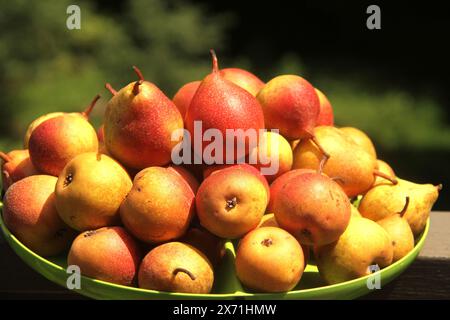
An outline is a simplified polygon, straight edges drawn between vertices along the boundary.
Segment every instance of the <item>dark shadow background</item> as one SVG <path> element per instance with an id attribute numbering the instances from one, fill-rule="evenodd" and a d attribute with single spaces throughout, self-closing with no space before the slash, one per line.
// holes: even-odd
<path id="1" fill-rule="evenodd" d="M 450 121 L 449 64 L 450 50 L 447 44 L 450 33 L 448 13 L 443 1 L 412 2 L 408 1 L 374 2 L 362 1 L 220 1 L 126 0 L 112 4 L 103 0 L 73 2 L 68 0 L 33 2 L 19 0 L 12 3 L 3 2 L 0 6 L 0 96 L 0 150 L 19 148 L 26 125 L 40 114 L 60 110 L 81 110 L 98 91 L 104 96 L 94 113 L 93 122 L 99 126 L 105 103 L 110 98 L 103 86 L 108 80 L 118 89 L 134 79 L 130 66 L 136 63 L 147 77 L 170 96 L 186 82 L 202 78 L 209 70 L 208 48 L 216 48 L 222 66 L 247 68 L 266 81 L 279 74 L 288 73 L 300 74 L 324 91 L 333 105 L 337 124 L 361 128 L 370 135 L 376 145 L 379 157 L 390 163 L 399 177 L 418 182 L 443 183 L 444 188 L 434 209 L 450 210 L 450 168 Z M 68 4 L 78 4 L 82 12 L 82 29 L 70 31 L 65 26 Z M 367 30 L 366 25 L 366 9 L 372 3 L 381 7 L 381 30 Z"/>

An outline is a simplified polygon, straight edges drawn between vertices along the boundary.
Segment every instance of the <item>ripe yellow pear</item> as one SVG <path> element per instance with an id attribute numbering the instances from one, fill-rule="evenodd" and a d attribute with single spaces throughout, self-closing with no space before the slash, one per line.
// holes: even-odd
<path id="1" fill-rule="evenodd" d="M 394 251 L 393 262 L 398 261 L 410 252 L 414 247 L 414 236 L 410 227 L 407 221 L 402 217 L 406 211 L 409 204 L 409 198 L 407 196 L 405 206 L 401 212 L 390 216 L 380 220 L 377 223 L 384 228 L 389 235 L 391 239 Z"/>
<path id="2" fill-rule="evenodd" d="M 408 221 L 414 234 L 417 235 L 424 230 L 430 212 L 433 205 L 437 199 L 442 185 L 436 186 L 429 184 L 418 184 L 397 178 L 399 184 L 395 185 L 388 183 L 379 185 L 369 190 L 363 197 L 358 208 L 362 216 L 375 221 L 378 221 L 401 211 L 404 206 L 406 197 L 409 197 L 410 201 L 409 205 L 403 217 Z"/>
<path id="3" fill-rule="evenodd" d="M 304 258 L 302 248 L 296 239 L 286 231 L 280 228 L 272 227 L 261 227 L 250 232 L 241 240 L 237 249 L 235 265 L 238 278 L 247 288 L 261 292 L 284 292 L 293 289 L 299 281 L 303 273 L 304 267 Z"/>
<path id="4" fill-rule="evenodd" d="M 56 207 L 60 216 L 64 222 L 76 230 L 81 231 L 96 229 L 107 226 L 117 225 L 120 221 L 119 212 L 120 205 L 125 198 L 132 187 L 132 181 L 125 169 L 118 162 L 106 155 L 95 152 L 90 152 L 79 155 L 70 161 L 61 173 L 58 179 L 55 192 L 56 196 Z"/>
<path id="5" fill-rule="evenodd" d="M 148 253 L 143 260 L 139 269 L 138 280 L 140 288 L 170 292 L 177 292 L 206 294 L 211 291 L 214 280 L 214 275 L 212 266 L 204 254 L 190 245 L 179 242 L 170 242 L 161 245 L 155 248 Z"/>
<path id="6" fill-rule="evenodd" d="M 370 266 L 375 264 L 382 268 L 391 264 L 393 259 L 393 247 L 388 233 L 378 224 L 368 219 L 360 217 L 353 216 L 346 230 L 336 242 L 324 246 L 316 247 L 314 252 L 319 272 L 322 278 L 329 284 L 334 284 L 350 280 L 370 274 Z"/>

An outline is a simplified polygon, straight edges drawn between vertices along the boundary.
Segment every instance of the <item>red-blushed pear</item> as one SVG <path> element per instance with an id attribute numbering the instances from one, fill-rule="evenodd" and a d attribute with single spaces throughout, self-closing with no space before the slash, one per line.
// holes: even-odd
<path id="1" fill-rule="evenodd" d="M 107 150 L 114 158 L 127 167 L 137 169 L 141 169 L 152 166 L 165 166 L 171 161 L 171 150 L 180 142 L 171 140 L 174 131 L 183 129 L 183 118 L 174 103 L 154 84 L 144 80 L 142 73 L 135 66 L 134 69 L 140 79 L 129 84 L 117 92 L 109 84 L 105 85 L 113 95 L 106 108 L 104 120 L 104 137 Z"/>
<path id="2" fill-rule="evenodd" d="M 170 292 L 206 294 L 211 292 L 214 280 L 214 274 L 212 266 L 205 255 L 197 249 L 187 244 L 179 242 L 170 242 L 161 245 L 153 249 L 146 255 L 141 264 L 138 277 L 139 287 L 146 289 Z"/>
<path id="3" fill-rule="evenodd" d="M 183 118 L 184 118 L 187 110 L 190 104 L 192 99 L 196 92 L 201 82 L 202 81 L 192 81 L 182 86 L 173 97 L 172 100 L 180 112 Z"/>
<path id="4" fill-rule="evenodd" d="M 331 104 L 326 96 L 319 89 L 315 88 L 315 90 L 318 96 L 320 104 L 320 109 L 318 117 L 316 122 L 316 126 L 324 125 L 333 126 L 334 124 L 334 118 L 333 109 Z"/>
<path id="5" fill-rule="evenodd" d="M 257 77 L 253 74 L 243 69 L 235 68 L 227 68 L 219 70 L 223 78 L 230 81 L 244 89 L 250 93 L 254 96 L 258 95 L 257 94 L 264 85 L 264 83 Z M 189 106 L 201 82 L 202 81 L 192 81 L 182 86 L 177 92 L 172 99 L 175 104 L 179 110 L 182 116 L 184 117 Z"/>
<path id="6" fill-rule="evenodd" d="M 45 121 L 52 118 L 66 114 L 78 115 L 88 120 L 91 113 L 96 103 L 100 98 L 100 95 L 97 95 L 93 100 L 86 108 L 84 111 L 80 112 L 74 112 L 70 113 L 62 112 L 54 112 L 47 114 L 41 116 L 36 119 L 30 123 L 27 129 L 24 139 L 24 147 L 26 150 L 29 146 L 29 140 L 32 133 L 35 128 Z"/>
<path id="7" fill-rule="evenodd" d="M 286 231 L 282 229 L 274 227 L 262 227 L 249 232 L 240 242 L 237 249 L 235 264 L 236 272 L 237 276 L 246 288 L 258 292 L 285 292 L 294 288 L 301 279 L 305 265 L 302 248 L 296 239 Z"/>
<path id="8" fill-rule="evenodd" d="M 326 149 L 330 157 L 325 163 L 323 160 L 323 152 L 311 139 L 301 140 L 293 152 L 293 169 L 313 169 L 322 172 L 331 178 L 335 179 L 338 184 L 343 188 L 348 197 L 352 197 L 363 194 L 369 190 L 373 184 L 377 175 L 389 180 L 393 183 L 397 183 L 395 177 L 388 176 L 381 172 L 377 168 L 377 163 L 375 158 L 340 129 L 329 126 L 319 126 L 314 128 L 314 135 L 322 147 Z"/>
<path id="9" fill-rule="evenodd" d="M 213 65 L 212 72 L 203 79 L 196 93 L 193 98 L 186 114 L 185 121 L 186 128 L 189 132 L 194 145 L 201 142 L 202 153 L 207 146 L 213 149 L 209 153 L 220 163 L 226 163 L 226 158 L 235 160 L 248 154 L 252 147 L 256 146 L 259 130 L 264 129 L 264 116 L 259 102 L 249 92 L 230 81 L 226 80 L 220 73 L 216 56 L 213 50 L 211 50 Z M 222 147 L 218 142 L 214 144 L 203 137 L 204 132 L 209 129 L 216 129 L 216 132 L 220 133 L 222 138 L 226 139 L 226 133 L 227 129 L 232 130 L 237 141 L 227 145 L 224 140 Z M 201 122 L 201 130 L 194 130 L 195 124 Z M 222 149 L 222 157 L 215 153 L 220 146 Z M 250 139 L 253 133 L 256 138 Z M 212 148 L 217 145 L 218 143 L 218 148 Z M 240 132 L 234 131 L 240 129 Z"/>
<path id="10" fill-rule="evenodd" d="M 267 83 L 258 94 L 257 98 L 263 108 L 266 127 L 270 129 L 280 129 L 280 134 L 289 140 L 293 140 L 303 138 L 310 138 L 313 134 L 313 129 L 316 123 L 320 108 L 320 102 L 314 88 L 308 81 L 301 77 L 294 75 L 282 75 L 274 78 Z"/>
<path id="11" fill-rule="evenodd" d="M 267 208 L 267 212 L 273 212 L 273 202 L 275 198 L 276 198 L 278 193 L 290 179 L 304 173 L 314 173 L 317 171 L 310 169 L 295 169 L 285 173 L 273 181 L 270 186 L 270 197 L 269 202 Z"/>
<path id="12" fill-rule="evenodd" d="M 56 177 L 45 175 L 35 175 L 25 178 L 11 185 L 6 192 L 3 201 L 4 205 L 3 210 L 3 217 L 5 225 L 22 243 L 34 252 L 42 256 L 51 256 L 59 254 L 68 248 L 75 234 L 60 218 L 55 207 L 55 197 L 54 192 L 57 179 Z"/>
<path id="13" fill-rule="evenodd" d="M 339 185 L 331 179 L 319 173 L 302 173 L 288 180 L 277 193 L 273 200 L 272 210 L 275 215 L 276 220 L 280 227 L 288 231 L 303 244 L 310 245 L 324 245 L 336 241 L 345 230 L 349 222 L 351 214 L 350 201 Z"/>
<path id="14" fill-rule="evenodd" d="M 212 233 L 220 237 L 232 239 L 238 238 L 256 227 L 260 221 L 264 213 L 268 199 L 267 189 L 257 176 L 247 170 L 233 167 L 217 171 L 204 180 L 198 190 L 196 197 L 196 208 L 198 217 L 202 226 Z"/>
<path id="15" fill-rule="evenodd" d="M 3 190 L 7 190 L 10 185 L 17 181 L 29 176 L 38 174 L 37 170 L 34 167 L 29 157 L 29 153 L 27 149 L 21 150 L 13 150 L 6 154 L 0 151 L 1 169 L 2 184 Z"/>
<path id="16" fill-rule="evenodd" d="M 249 155 L 250 163 L 262 173 L 269 183 L 273 181 L 278 177 L 291 169 L 293 161 L 293 156 L 291 147 L 288 141 L 282 136 L 274 132 L 266 131 L 259 140 L 257 146 L 251 150 Z M 267 173 L 264 172 L 265 169 Z"/>
<path id="17" fill-rule="evenodd" d="M 315 136 L 314 129 L 316 125 L 320 110 L 320 101 L 315 89 L 309 82 L 300 76 L 292 75 L 282 75 L 274 78 L 267 83 L 258 94 L 257 98 L 261 105 L 264 113 L 265 124 L 267 129 L 278 129 L 280 134 L 290 141 L 300 139 L 303 141 L 312 141 L 320 150 L 322 154 L 321 167 L 325 164 L 329 156 L 328 152 L 323 148 Z"/>
<path id="18" fill-rule="evenodd" d="M 263 184 L 267 192 L 268 199 L 270 196 L 270 187 L 268 182 L 266 178 L 262 175 L 261 175 L 260 171 L 253 166 L 246 163 L 241 163 L 239 164 L 234 164 L 214 165 L 206 166 L 203 172 L 203 178 L 205 179 L 211 175 L 222 170 L 233 169 L 241 170 L 245 170 L 255 175 Z"/>
<path id="19" fill-rule="evenodd" d="M 194 213 L 195 195 L 189 184 L 181 175 L 171 168 L 155 167 L 150 167 L 141 171 L 135 176 L 132 189 L 120 207 L 120 215 L 123 223 L 130 232 L 139 239 L 147 243 L 151 244 L 164 242 L 179 238 L 184 235 L 188 228 Z"/>
<path id="20" fill-rule="evenodd" d="M 80 234 L 74 241 L 69 252 L 67 261 L 68 266 L 75 265 L 79 267 L 82 275 L 96 279 L 121 285 L 132 286 L 136 284 L 138 268 L 142 257 L 141 249 L 135 239 L 122 227 L 104 227 L 99 229 L 87 231 Z"/>
<path id="21" fill-rule="evenodd" d="M 32 132 L 29 142 L 29 148 L 30 158 L 34 166 L 39 172 L 55 176 L 58 176 L 68 162 L 81 153 L 98 151 L 98 141 L 96 131 L 88 121 L 86 117 L 82 116 L 78 113 L 67 113 L 47 120 L 40 124 Z M 91 110 L 100 96 L 96 96 L 90 106 Z"/>
<path id="22" fill-rule="evenodd" d="M 264 86 L 264 82 L 252 73 L 243 69 L 237 68 L 227 68 L 219 70 L 221 74 L 225 79 L 234 83 L 247 91 L 256 97 L 258 93 Z"/>
<path id="23" fill-rule="evenodd" d="M 83 231 L 96 229 L 107 226 L 117 225 L 120 223 L 119 208 L 121 204 L 131 189 L 132 182 L 127 172 L 118 162 L 106 155 L 95 152 L 89 152 L 78 155 L 65 166 L 58 179 L 55 191 L 56 199 L 56 206 L 61 219 L 72 228 L 79 231 Z"/>

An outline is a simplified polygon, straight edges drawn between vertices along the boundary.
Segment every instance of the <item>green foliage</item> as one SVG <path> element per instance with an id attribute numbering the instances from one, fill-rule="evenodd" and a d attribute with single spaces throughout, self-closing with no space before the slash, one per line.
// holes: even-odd
<path id="1" fill-rule="evenodd" d="M 386 150 L 393 150 L 402 148 L 415 150 L 434 149 L 443 149 L 450 150 L 450 128 L 444 124 L 442 110 L 433 99 L 413 94 L 397 89 L 380 92 L 370 91 L 370 85 L 357 84 L 347 80 L 341 81 L 333 81 L 324 81 L 324 85 L 320 87 L 327 95 L 334 108 L 335 116 L 335 121 L 338 126 L 353 126 L 362 129 L 373 139 L 375 144 Z"/>
<path id="2" fill-rule="evenodd" d="M 185 82 L 202 78 L 210 67 L 208 51 L 211 47 L 220 49 L 224 42 L 224 31 L 227 26 L 228 16 L 206 14 L 206 9 L 176 1 L 136 0 L 124 2 L 124 10 L 119 17 L 95 7 L 88 1 L 76 1 L 81 9 L 81 30 L 67 30 L 66 25 L 66 8 L 74 2 L 67 0 L 34 1 L 19 0 L 3 3 L 0 15 L 0 28 L 6 32 L 0 33 L 0 113 L 0 149 L 19 147 L 26 127 L 37 116 L 54 111 L 81 111 L 98 92 L 103 96 L 94 113 L 94 122 L 98 124 L 105 104 L 110 95 L 104 88 L 105 82 L 109 82 L 118 89 L 137 78 L 130 66 L 138 65 L 148 80 L 155 83 L 170 96 Z"/>

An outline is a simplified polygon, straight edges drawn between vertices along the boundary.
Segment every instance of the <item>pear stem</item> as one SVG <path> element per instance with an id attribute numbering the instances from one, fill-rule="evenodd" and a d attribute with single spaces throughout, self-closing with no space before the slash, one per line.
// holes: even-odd
<path id="1" fill-rule="evenodd" d="M 210 49 L 210 52 L 212 60 L 212 72 L 219 72 L 219 69 L 217 56 L 214 50 L 215 49 Z"/>
<path id="2" fill-rule="evenodd" d="M 188 270 L 184 268 L 179 267 L 177 268 L 173 271 L 173 275 L 177 275 L 180 272 L 182 272 L 188 275 L 193 281 L 196 280 L 196 277 Z"/>
<path id="3" fill-rule="evenodd" d="M 133 69 L 137 75 L 140 81 L 143 82 L 145 81 L 144 77 L 141 71 L 138 67 L 134 66 L 132 66 Z"/>
<path id="4" fill-rule="evenodd" d="M 7 184 L 7 185 L 11 185 L 13 183 L 10 175 L 8 171 L 4 170 L 2 172 L 6 181 L 4 181 L 4 185 Z"/>
<path id="5" fill-rule="evenodd" d="M 133 87 L 133 89 L 132 91 L 135 96 L 138 94 L 139 94 L 139 86 L 145 81 L 142 73 L 139 68 L 138 68 L 135 66 L 133 66 L 133 69 L 137 75 L 139 79 L 140 80 L 136 81 Z"/>
<path id="6" fill-rule="evenodd" d="M 320 162 L 318 172 L 320 174 L 322 174 L 324 167 L 326 163 L 330 157 L 329 153 L 326 152 L 319 142 L 315 135 L 311 135 L 311 140 L 317 147 L 322 154 L 323 156 Z"/>
<path id="7" fill-rule="evenodd" d="M 12 161 L 12 158 L 8 155 L 1 151 L 0 152 L 0 157 L 5 163 L 8 162 Z"/>
<path id="8" fill-rule="evenodd" d="M 385 179 L 389 181 L 393 184 L 395 185 L 399 183 L 398 182 L 396 178 L 388 175 L 376 169 L 373 172 L 374 175 Z"/>
<path id="9" fill-rule="evenodd" d="M 100 98 L 101 97 L 100 94 L 97 94 L 89 105 L 81 114 L 87 119 L 89 119 L 90 114 L 92 111 L 96 103 Z"/>
<path id="10" fill-rule="evenodd" d="M 403 216 L 406 212 L 408 208 L 410 201 L 410 197 L 408 196 L 406 196 L 406 199 L 405 204 L 402 210 L 398 213 L 401 216 L 399 217 L 403 217 Z"/>
<path id="11" fill-rule="evenodd" d="M 114 97 L 117 93 L 117 91 L 112 87 L 110 83 L 106 83 L 105 86 L 105 87 Z"/>

